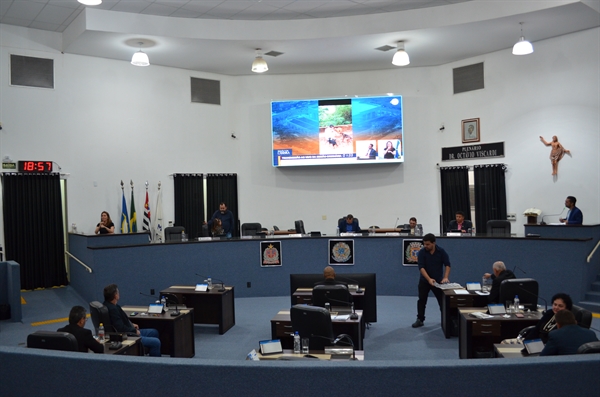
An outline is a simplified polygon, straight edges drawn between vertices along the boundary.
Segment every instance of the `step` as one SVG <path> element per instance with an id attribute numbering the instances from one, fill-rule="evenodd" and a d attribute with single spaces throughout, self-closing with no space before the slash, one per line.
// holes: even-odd
<path id="1" fill-rule="evenodd" d="M 585 295 L 585 300 L 588 301 L 600 303 L 600 292 L 592 291 L 587 291 Z"/>
<path id="2" fill-rule="evenodd" d="M 591 284 L 591 291 L 596 291 L 600 292 L 600 281 L 596 281 Z"/>
<path id="3" fill-rule="evenodd" d="M 591 312 L 596 314 L 600 314 L 600 303 L 596 302 L 585 301 L 581 301 L 576 305 L 591 311 Z"/>

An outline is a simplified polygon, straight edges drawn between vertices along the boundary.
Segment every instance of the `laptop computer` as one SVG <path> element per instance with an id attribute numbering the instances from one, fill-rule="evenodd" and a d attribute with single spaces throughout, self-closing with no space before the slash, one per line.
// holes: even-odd
<path id="1" fill-rule="evenodd" d="M 501 304 L 488 304 L 488 310 L 489 314 L 494 315 L 506 314 L 506 310 L 505 305 Z"/>
<path id="2" fill-rule="evenodd" d="M 543 350 L 544 346 L 544 344 L 541 339 L 534 339 L 530 340 L 527 340 L 523 341 L 524 349 L 521 351 L 526 355 L 531 355 L 538 354 Z"/>

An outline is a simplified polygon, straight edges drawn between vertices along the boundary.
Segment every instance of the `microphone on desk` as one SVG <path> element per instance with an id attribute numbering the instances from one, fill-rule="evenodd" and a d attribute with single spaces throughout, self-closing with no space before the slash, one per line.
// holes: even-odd
<path id="1" fill-rule="evenodd" d="M 550 214 L 542 216 L 542 222 L 541 220 L 540 225 L 546 225 L 545 221 L 544 223 L 544 218 L 548 216 L 558 216 L 562 215 L 562 214 L 566 208 L 567 207 L 563 207 L 561 213 L 557 214 Z"/>
<path id="2" fill-rule="evenodd" d="M 394 229 L 395 229 L 398 223 L 399 219 L 399 216 L 396 220 L 394 227 Z"/>
<path id="3" fill-rule="evenodd" d="M 354 302 L 349 302 L 337 300 L 329 297 L 326 297 L 326 298 L 328 302 L 341 303 L 345 305 L 346 306 L 350 306 L 352 311 L 352 312 L 350 315 L 350 319 L 358 319 L 358 315 L 356 314 L 354 306 Z"/>
<path id="4" fill-rule="evenodd" d="M 356 293 L 361 294 L 365 291 L 360 288 L 360 284 L 357 280 L 347 277 L 338 274 L 337 277 L 338 278 L 344 280 L 344 279 L 351 282 L 356 283 L 357 287 L 357 289 Z"/>
<path id="5" fill-rule="evenodd" d="M 224 287 L 224 282 L 221 280 L 211 277 L 212 282 L 213 281 L 217 281 L 218 282 L 213 284 L 220 284 L 222 288 L 218 289 L 218 292 L 224 292 L 226 291 Z M 194 274 L 205 279 L 209 278 L 208 277 L 197 273 Z"/>
<path id="6" fill-rule="evenodd" d="M 353 355 L 351 359 L 352 360 L 357 360 L 355 354 L 355 349 L 354 344 L 351 338 L 348 334 L 339 334 L 333 341 L 333 345 L 335 345 L 345 339 L 350 342 L 346 344 L 349 344 L 351 347 L 352 345 Z"/>

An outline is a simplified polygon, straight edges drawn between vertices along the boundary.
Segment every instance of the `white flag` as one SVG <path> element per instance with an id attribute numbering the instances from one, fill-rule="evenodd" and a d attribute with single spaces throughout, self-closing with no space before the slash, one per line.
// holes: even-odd
<path id="1" fill-rule="evenodd" d="M 160 188 L 158 192 L 157 201 L 155 215 L 153 222 L 153 228 L 152 232 L 153 238 L 153 243 L 163 243 L 164 241 L 163 219 L 162 200 L 162 193 Z"/>

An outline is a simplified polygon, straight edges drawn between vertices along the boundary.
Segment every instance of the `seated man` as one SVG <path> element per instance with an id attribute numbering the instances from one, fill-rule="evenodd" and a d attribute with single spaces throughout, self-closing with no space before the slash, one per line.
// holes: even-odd
<path id="1" fill-rule="evenodd" d="M 457 211 L 455 214 L 455 220 L 451 221 L 448 226 L 448 232 L 459 230 L 463 233 L 467 233 L 469 229 L 472 229 L 472 222 L 468 220 L 465 220 L 465 214 L 461 211 Z"/>
<path id="2" fill-rule="evenodd" d="M 579 347 L 584 344 L 590 342 L 597 341 L 598 339 L 594 331 L 580 327 L 577 322 L 573 313 L 568 310 L 561 310 L 556 313 L 555 317 L 557 329 L 550 332 L 548 341 L 541 353 L 540 356 L 576 354 Z"/>
<path id="3" fill-rule="evenodd" d="M 417 230 L 417 221 L 416 217 L 411 217 L 409 221 L 409 225 L 410 233 L 411 235 L 415 235 Z"/>
<path id="4" fill-rule="evenodd" d="M 93 351 L 96 353 L 104 353 L 104 346 L 93 338 L 92 332 L 84 327 L 87 320 L 85 307 L 79 306 L 74 306 L 69 313 L 69 324 L 66 326 L 58 329 L 57 332 L 67 332 L 75 336 L 78 343 L 78 351 L 87 353 L 88 349 Z"/>
<path id="5" fill-rule="evenodd" d="M 324 276 L 325 280 L 321 281 L 315 283 L 315 287 L 317 285 L 346 285 L 347 287 L 347 283 L 340 281 L 335 280 L 335 275 L 336 277 L 335 271 L 332 266 L 327 266 L 324 270 Z"/>
<path id="6" fill-rule="evenodd" d="M 161 344 L 158 331 L 154 329 L 139 329 L 138 325 L 131 322 L 121 307 L 118 303 L 120 297 L 118 288 L 116 284 L 110 284 L 104 288 L 104 296 L 105 300 L 103 304 L 108 308 L 111 322 L 117 332 L 122 332 L 133 333 L 141 337 L 142 345 L 149 348 L 149 355 L 152 356 L 160 357 Z"/>
<path id="7" fill-rule="evenodd" d="M 493 274 L 487 273 L 482 276 L 487 279 L 491 277 L 493 281 L 488 300 L 489 303 L 500 303 L 499 300 L 500 284 L 501 286 L 502 281 L 509 279 L 514 279 L 516 278 L 514 274 L 511 270 L 507 270 L 505 265 L 502 261 L 498 261 L 493 264 Z"/>
<path id="8" fill-rule="evenodd" d="M 358 220 L 353 217 L 350 213 L 347 217 L 340 219 L 338 226 L 340 233 L 360 233 L 361 231 L 360 227 L 359 226 Z"/>

